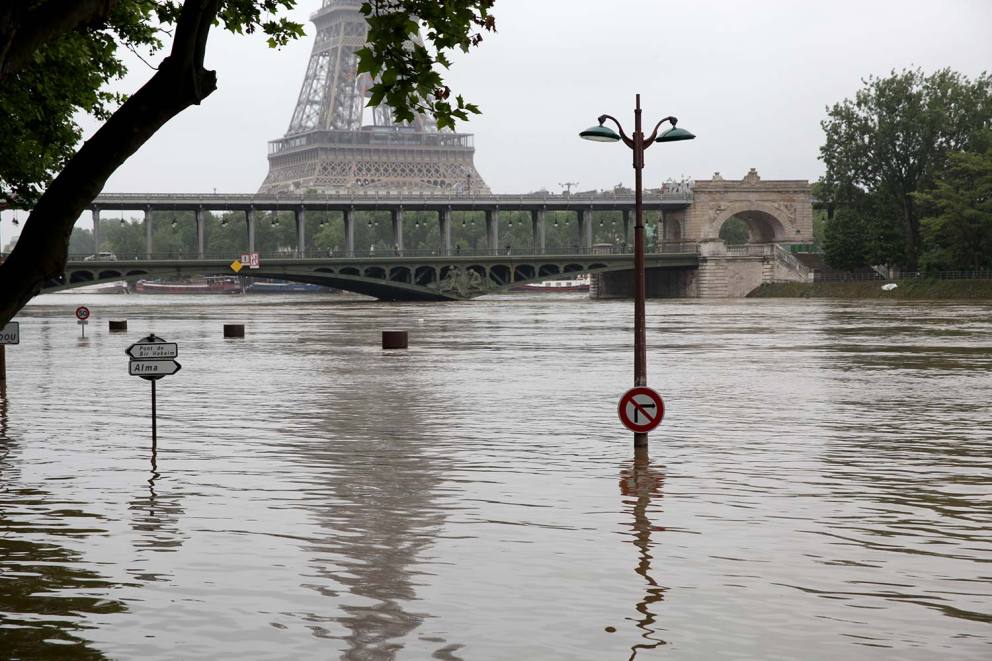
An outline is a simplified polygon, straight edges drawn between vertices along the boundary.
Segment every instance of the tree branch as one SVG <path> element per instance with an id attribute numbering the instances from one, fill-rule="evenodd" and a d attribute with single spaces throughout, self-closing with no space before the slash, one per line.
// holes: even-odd
<path id="1" fill-rule="evenodd" d="M 18 2 L 7 2 L 0 12 L 0 81 L 32 62 L 38 47 L 74 30 L 83 25 L 100 24 L 106 21 L 117 0 L 49 0 L 33 7 L 25 0 Z"/>
<path id="2" fill-rule="evenodd" d="M 186 0 L 177 23 L 176 34 L 170 53 L 155 74 L 115 112 L 101 128 L 80 148 L 43 194 L 29 216 L 22 233 L 10 256 L 0 267 L 0 327 L 10 320 L 41 288 L 47 280 L 62 276 L 67 258 L 69 238 L 79 216 L 103 188 L 109 176 L 167 122 L 191 105 L 197 105 L 216 88 L 216 73 L 203 69 L 203 55 L 209 31 L 216 18 L 220 0 Z"/>

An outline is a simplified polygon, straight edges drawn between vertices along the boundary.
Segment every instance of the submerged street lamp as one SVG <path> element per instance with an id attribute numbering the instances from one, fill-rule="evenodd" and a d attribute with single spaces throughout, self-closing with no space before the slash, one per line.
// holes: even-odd
<path id="1" fill-rule="evenodd" d="M 598 125 L 580 132 L 580 138 L 598 142 L 617 142 L 622 140 L 633 152 L 633 165 L 635 172 L 634 278 L 635 286 L 635 297 L 634 326 L 635 330 L 634 387 L 647 387 L 645 315 L 645 258 L 642 189 L 642 172 L 644 161 L 643 152 L 655 142 L 671 142 L 694 139 L 696 135 L 677 127 L 677 118 L 670 116 L 658 121 L 649 137 L 645 138 L 641 124 L 640 94 L 635 96 L 634 131 L 632 136 L 627 135 L 617 119 L 605 114 L 598 117 Z M 647 450 L 647 431 L 634 431 L 635 453 L 638 449 Z M 614 123 L 620 134 L 603 124 L 606 119 Z M 658 135 L 658 130 L 667 121 L 672 127 Z M 655 426 L 663 411 L 655 410 Z M 635 401 L 634 409 L 643 410 Z"/>

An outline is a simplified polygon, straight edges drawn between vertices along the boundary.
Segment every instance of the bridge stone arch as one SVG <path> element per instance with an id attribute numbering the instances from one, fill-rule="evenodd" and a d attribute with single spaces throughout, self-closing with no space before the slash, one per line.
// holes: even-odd
<path id="1" fill-rule="evenodd" d="M 726 180 L 716 172 L 711 180 L 696 180 L 693 185 L 693 203 L 690 208 L 673 213 L 673 221 L 681 221 L 683 238 L 687 240 L 705 241 L 718 239 L 721 226 L 736 215 L 748 224 L 752 242 L 804 243 L 813 241 L 811 185 L 805 180 L 762 180 L 753 167 L 742 180 Z"/>
<path id="2" fill-rule="evenodd" d="M 734 218 L 740 219 L 747 225 L 749 236 L 749 243 L 777 243 L 794 241 L 794 232 L 791 236 L 787 228 L 789 221 L 783 217 L 782 210 L 770 204 L 759 202 L 741 202 L 732 205 L 718 214 L 707 229 L 703 239 L 719 238 L 721 230 L 726 222 Z"/>

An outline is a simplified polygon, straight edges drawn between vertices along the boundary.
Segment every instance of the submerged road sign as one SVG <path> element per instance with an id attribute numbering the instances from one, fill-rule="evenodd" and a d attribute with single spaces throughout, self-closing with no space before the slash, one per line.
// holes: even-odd
<path id="1" fill-rule="evenodd" d="M 131 360 L 129 363 L 129 374 L 151 380 L 176 373 L 181 369 L 181 365 L 175 360 L 161 360 L 150 359 L 146 360 Z"/>
<path id="2" fill-rule="evenodd" d="M 178 355 L 178 346 L 152 334 L 129 346 L 124 352 L 131 358 L 129 365 L 129 374 L 153 381 L 175 373 L 181 369 L 181 365 L 173 359 Z"/>
<path id="3" fill-rule="evenodd" d="M 75 309 L 75 314 L 76 318 L 80 321 L 86 321 L 90 315 L 90 310 L 84 306 L 80 306 Z"/>
<path id="4" fill-rule="evenodd" d="M 618 407 L 618 414 L 622 423 L 630 430 L 637 433 L 647 433 L 659 425 L 664 415 L 664 405 L 661 396 L 652 389 L 644 386 L 638 386 L 629 390 L 621 397 Z"/>
<path id="5" fill-rule="evenodd" d="M 10 322 L 1 328 L 0 329 L 0 345 L 9 345 L 19 344 L 19 322 Z"/>
<path id="6" fill-rule="evenodd" d="M 125 351 L 127 355 L 133 359 L 169 359 L 177 357 L 178 353 L 178 347 L 176 343 L 171 343 L 163 341 L 159 342 L 148 342 L 147 338 L 129 346 Z"/>

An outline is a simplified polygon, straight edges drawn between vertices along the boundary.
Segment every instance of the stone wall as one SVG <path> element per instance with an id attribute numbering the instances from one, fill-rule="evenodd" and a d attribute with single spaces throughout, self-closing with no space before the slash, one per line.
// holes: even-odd
<path id="1" fill-rule="evenodd" d="M 754 242 L 808 242 L 813 240 L 811 186 L 807 180 L 762 180 L 753 168 L 741 181 L 725 180 L 717 172 L 711 180 L 695 181 L 693 185 L 693 204 L 687 211 L 683 229 L 684 238 L 699 240 L 718 238 L 720 229 L 724 222 L 735 216 L 740 217 L 756 230 L 772 232 L 773 236 L 756 237 Z"/>

